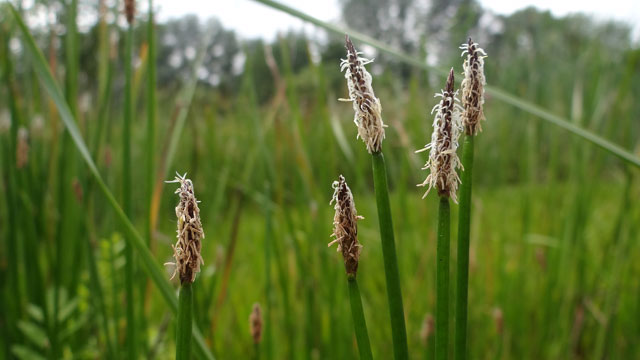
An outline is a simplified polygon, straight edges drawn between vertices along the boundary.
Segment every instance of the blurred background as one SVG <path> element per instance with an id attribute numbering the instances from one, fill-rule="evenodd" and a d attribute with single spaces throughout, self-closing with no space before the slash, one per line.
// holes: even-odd
<path id="1" fill-rule="evenodd" d="M 487 93 L 484 130 L 477 138 L 473 196 L 469 306 L 469 350 L 471 359 L 635 359 L 640 355 L 640 221 L 638 157 L 640 153 L 640 5 L 632 1 L 583 2 L 521 1 L 428 0 L 283 2 L 340 29 L 336 33 L 307 23 L 271 6 L 250 1 L 138 1 L 133 31 L 132 184 L 122 181 L 126 20 L 119 0 L 13 1 L 61 89 L 90 154 L 108 189 L 120 203 L 126 188 L 132 191 L 130 218 L 159 266 L 172 260 L 176 225 L 174 184 L 164 184 L 178 172 L 192 178 L 204 228 L 203 269 L 195 284 L 195 320 L 209 349 L 219 359 L 254 358 L 258 349 L 265 359 L 343 359 L 358 358 L 342 259 L 334 248 L 327 248 L 332 230 L 331 183 L 342 173 L 351 187 L 360 216 L 359 239 L 363 246 L 358 276 L 374 357 L 388 360 L 393 354 L 369 153 L 356 135 L 351 104 L 336 101 L 349 95 L 338 62 L 345 57 L 343 29 L 353 29 L 395 49 L 390 54 L 354 38 L 355 47 L 376 61 L 368 66 L 387 127 L 385 148 L 410 352 L 413 359 L 432 358 L 433 332 L 429 320 L 435 305 L 435 265 L 436 201 L 432 194 L 422 201 L 425 153 L 414 154 L 431 139 L 433 94 L 444 87 L 443 69 L 463 73 L 459 47 L 470 36 L 489 54 L 484 66 L 489 86 L 515 101 Z M 35 58 L 6 2 L 0 2 L 0 292 L 1 359 L 127 359 L 125 249 L 127 234 L 64 127 L 58 104 L 44 91 Z M 175 352 L 175 320 L 137 250 L 134 254 L 134 294 L 138 355 L 150 359 L 172 359 Z M 248 319 L 255 302 L 262 306 L 264 319 L 263 341 L 254 348 Z M 594 134 L 633 154 L 635 165 L 584 139 Z M 569 132 L 534 110 L 539 108 L 579 131 Z M 452 240 L 452 275 L 455 280 L 456 242 Z M 452 238 L 456 240 L 456 221 L 452 221 Z M 167 281 L 174 270 L 165 265 Z M 151 8 L 156 18 L 149 27 Z"/>

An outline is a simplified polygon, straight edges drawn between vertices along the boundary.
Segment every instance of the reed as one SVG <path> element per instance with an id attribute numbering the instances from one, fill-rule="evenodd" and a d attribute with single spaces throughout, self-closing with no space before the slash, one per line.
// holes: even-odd
<path id="1" fill-rule="evenodd" d="M 423 169 L 431 171 L 424 182 L 417 186 L 428 186 L 423 198 L 429 193 L 432 188 L 436 188 L 439 196 L 439 205 L 437 235 L 437 249 L 436 290 L 435 359 L 440 360 L 448 359 L 449 333 L 449 274 L 450 252 L 450 199 L 457 203 L 456 193 L 460 179 L 456 170 L 462 167 L 457 155 L 458 138 L 461 131 L 460 118 L 460 105 L 456 103 L 458 94 L 454 90 L 454 71 L 451 67 L 444 91 L 435 95 L 442 99 L 432 110 L 435 114 L 431 142 L 418 152 L 430 150 L 429 157 Z"/>
<path id="2" fill-rule="evenodd" d="M 484 88 L 485 84 L 484 67 L 484 58 L 487 54 L 470 37 L 467 43 L 460 47 L 463 51 L 463 57 L 466 53 L 466 58 L 463 64 L 464 72 L 464 78 L 461 84 L 462 92 L 462 105 L 464 109 L 462 116 L 462 124 L 465 134 L 463 146 L 462 166 L 465 170 L 462 174 L 460 193 L 457 254 L 456 289 L 455 332 L 455 360 L 467 360 L 467 337 L 469 258 L 471 211 L 471 203 L 474 151 L 474 138 L 481 129 L 481 122 L 485 120 L 483 107 L 484 103 Z"/>
<path id="3" fill-rule="evenodd" d="M 382 150 L 382 142 L 385 136 L 385 126 L 381 115 L 382 107 L 371 86 L 372 78 L 365 66 L 373 61 L 360 56 L 347 34 L 345 38 L 347 54 L 347 58 L 341 61 L 341 70 L 345 72 L 349 93 L 349 98 L 339 100 L 352 102 L 354 113 L 354 121 L 358 129 L 358 136 L 365 143 L 367 151 L 371 154 L 376 201 L 377 205 L 383 256 L 393 344 L 394 356 L 396 360 L 408 358 L 408 348 L 404 312 L 397 259 L 389 198 L 388 181 L 386 167 Z"/>
<path id="4" fill-rule="evenodd" d="M 204 237 L 200 216 L 200 212 L 192 181 L 184 175 L 177 174 L 174 180 L 166 182 L 180 184 L 179 188 L 174 192 L 179 195 L 180 200 L 175 210 L 178 219 L 177 226 L 177 244 L 173 246 L 175 263 L 166 263 L 175 266 L 173 277 L 178 274 L 180 285 L 178 308 L 176 351 L 176 360 L 189 360 L 191 357 L 193 297 L 193 283 L 203 261 L 201 254 L 201 241 Z"/>
<path id="5" fill-rule="evenodd" d="M 356 277 L 359 263 L 359 259 L 362 246 L 358 241 L 357 232 L 357 221 L 364 218 L 357 215 L 357 212 L 351 191 L 344 178 L 341 174 L 338 180 L 333 182 L 332 186 L 334 193 L 330 203 L 335 203 L 334 208 L 335 211 L 333 223 L 334 229 L 332 236 L 336 238 L 328 244 L 329 246 L 338 243 L 337 251 L 342 253 L 348 284 L 351 308 L 353 320 L 359 352 L 361 359 L 372 359 L 372 353 L 359 289 Z"/>

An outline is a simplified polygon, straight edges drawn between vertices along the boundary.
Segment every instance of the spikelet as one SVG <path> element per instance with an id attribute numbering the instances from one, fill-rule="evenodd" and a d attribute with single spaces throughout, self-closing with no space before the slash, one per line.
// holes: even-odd
<path id="1" fill-rule="evenodd" d="M 429 157 L 423 169 L 431 171 L 424 182 L 417 186 L 429 186 L 423 197 L 424 199 L 433 187 L 437 188 L 439 196 L 447 196 L 457 203 L 456 193 L 460 179 L 455 169 L 463 167 L 457 155 L 458 139 L 462 130 L 460 119 L 461 106 L 457 103 L 457 92 L 454 92 L 454 73 L 452 68 L 449 74 L 445 90 L 435 95 L 443 99 L 433 108 L 431 113 L 435 112 L 431 142 L 417 152 L 430 150 Z"/>
<path id="2" fill-rule="evenodd" d="M 354 276 L 356 275 L 361 248 L 362 246 L 358 243 L 357 234 L 357 220 L 364 218 L 357 215 L 355 205 L 351 191 L 342 175 L 340 175 L 338 181 L 334 181 L 332 185 L 334 192 L 333 197 L 329 204 L 335 203 L 334 207 L 335 213 L 333 222 L 334 230 L 332 236 L 336 238 L 327 245 L 330 246 L 338 242 L 338 252 L 342 252 L 345 268 L 347 275 Z"/>
<path id="3" fill-rule="evenodd" d="M 132 25 L 133 23 L 134 18 L 136 9 L 135 8 L 135 0 L 125 0 L 124 3 L 125 14 L 127 21 L 129 25 Z"/>
<path id="4" fill-rule="evenodd" d="M 0 135 L 6 133 L 10 130 L 11 126 L 11 116 L 7 110 L 3 110 L 0 114 Z"/>
<path id="5" fill-rule="evenodd" d="M 486 83 L 484 72 L 484 59 L 487 55 L 483 49 L 469 38 L 467 43 L 460 46 L 463 51 L 462 56 L 466 55 L 466 59 L 463 63 L 464 73 L 464 78 L 461 84 L 462 94 L 462 104 L 464 108 L 462 119 L 463 126 L 467 135 L 476 135 L 479 131 L 483 131 L 480 122 L 486 120 L 483 112 L 484 96 L 484 87 Z"/>
<path id="6" fill-rule="evenodd" d="M 435 326 L 435 322 L 434 318 L 431 314 L 427 313 L 424 317 L 420 333 L 420 338 L 423 344 L 427 344 L 428 338 L 434 335 Z"/>
<path id="7" fill-rule="evenodd" d="M 29 148 L 30 150 L 28 139 L 29 138 L 28 134 L 28 130 L 24 127 L 21 126 L 18 130 L 17 134 L 16 155 L 16 165 L 17 169 L 22 169 L 27 165 L 29 158 Z"/>
<path id="8" fill-rule="evenodd" d="M 180 187 L 174 192 L 180 196 L 180 202 L 175 209 L 178 220 L 177 225 L 177 243 L 173 246 L 175 263 L 165 263 L 175 265 L 175 269 L 171 279 L 178 273 L 181 283 L 189 282 L 193 283 L 197 274 L 200 270 L 200 265 L 204 264 L 201 254 L 201 240 L 205 238 L 199 214 L 198 200 L 195 198 L 193 185 L 191 180 L 186 178 L 186 172 L 183 176 L 177 174 L 174 180 L 165 182 L 170 183 L 179 183 Z"/>
<path id="9" fill-rule="evenodd" d="M 249 318 L 250 331 L 254 344 L 258 344 L 261 342 L 262 336 L 263 322 L 261 308 L 259 304 L 255 303 Z"/>
<path id="10" fill-rule="evenodd" d="M 369 153 L 376 153 L 381 151 L 381 145 L 385 135 L 385 125 L 381 117 L 382 108 L 379 99 L 376 97 L 371 85 L 372 79 L 370 74 L 364 66 L 374 61 L 360 57 L 349 37 L 345 35 L 346 48 L 347 52 L 347 59 L 342 59 L 340 65 L 341 71 L 345 71 L 349 94 L 349 99 L 339 99 L 340 101 L 352 101 L 354 112 L 354 121 L 358 128 L 358 137 L 363 140 Z"/>

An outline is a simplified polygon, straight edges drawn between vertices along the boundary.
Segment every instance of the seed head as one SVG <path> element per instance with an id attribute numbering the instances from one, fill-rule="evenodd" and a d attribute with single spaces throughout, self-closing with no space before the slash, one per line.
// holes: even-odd
<path id="1" fill-rule="evenodd" d="M 442 98 L 440 102 L 433 108 L 431 113 L 435 112 L 431 142 L 424 147 L 416 152 L 420 152 L 430 150 L 429 157 L 422 170 L 430 169 L 430 173 L 422 184 L 418 184 L 418 186 L 429 186 L 423 197 L 424 198 L 428 194 L 432 187 L 436 187 L 440 196 L 447 196 L 457 203 L 456 192 L 460 179 L 455 169 L 463 167 L 457 155 L 458 139 L 462 128 L 460 122 L 460 116 L 461 106 L 457 103 L 457 92 L 454 92 L 454 73 L 452 68 L 448 77 L 445 90 L 435 95 Z"/>
<path id="2" fill-rule="evenodd" d="M 420 336 L 422 343 L 426 345 L 428 338 L 434 334 L 435 327 L 435 323 L 434 318 L 430 313 L 426 314 L 423 320 L 422 327 L 420 332 Z"/>
<path id="3" fill-rule="evenodd" d="M 191 180 L 186 178 L 186 173 L 181 176 L 178 173 L 173 181 L 167 181 L 167 183 L 179 183 L 180 187 L 175 192 L 181 198 L 175 209 L 178 220 L 177 225 L 177 243 L 173 246 L 175 263 L 166 263 L 175 265 L 175 269 L 171 279 L 178 273 L 181 283 L 189 282 L 193 283 L 197 274 L 200 270 L 200 265 L 204 264 L 201 254 L 201 241 L 204 237 L 202 226 L 199 213 L 198 200 L 195 198 L 193 185 Z"/>
<path id="4" fill-rule="evenodd" d="M 11 127 L 11 117 L 8 111 L 7 110 L 3 110 L 0 114 L 0 135 L 8 132 Z"/>
<path id="5" fill-rule="evenodd" d="M 345 77 L 347 80 L 349 95 L 349 99 L 339 99 L 342 101 L 350 101 L 353 103 L 354 115 L 354 121 L 358 128 L 358 137 L 363 140 L 369 153 L 381 152 L 381 143 L 385 136 L 384 128 L 387 126 L 383 123 L 381 115 L 382 107 L 371 86 L 372 78 L 364 66 L 374 61 L 358 56 L 361 54 L 355 50 L 354 46 L 349 37 L 345 35 L 347 55 L 347 59 L 342 59 L 340 65 L 341 71 L 345 71 Z"/>
<path id="6" fill-rule="evenodd" d="M 498 334 L 502 334 L 504 329 L 504 317 L 502 309 L 499 307 L 495 307 L 492 312 L 492 316 L 493 316 L 496 328 L 496 330 Z"/>
<path id="7" fill-rule="evenodd" d="M 20 169 L 26 166 L 29 158 L 29 154 L 28 131 L 25 127 L 20 127 L 17 134 L 16 157 L 16 168 Z"/>
<path id="8" fill-rule="evenodd" d="M 134 18 L 136 9 L 135 8 L 135 0 L 125 0 L 124 2 L 125 10 L 125 14 L 127 21 L 129 25 L 132 25 L 133 23 Z"/>
<path id="9" fill-rule="evenodd" d="M 338 242 L 337 252 L 342 252 L 345 268 L 347 275 L 355 276 L 357 271 L 359 258 L 362 245 L 359 244 L 357 238 L 357 220 L 362 219 L 364 217 L 358 216 L 351 191 L 342 175 L 340 175 L 338 181 L 334 181 L 332 185 L 334 192 L 333 197 L 330 204 L 334 203 L 335 214 L 333 223 L 334 227 L 334 231 L 332 236 L 336 238 L 327 245 L 330 246 Z"/>
<path id="10" fill-rule="evenodd" d="M 462 120 L 465 131 L 467 135 L 477 135 L 478 131 L 483 131 L 480 122 L 486 120 L 483 112 L 484 96 L 484 87 L 486 84 L 484 73 L 484 59 L 487 55 L 483 49 L 469 38 L 467 43 L 460 46 L 463 51 L 462 56 L 466 55 L 466 59 L 463 63 L 464 73 L 464 78 L 461 84 L 462 94 L 462 103 L 464 110 Z"/>
<path id="11" fill-rule="evenodd" d="M 263 321 L 262 317 L 261 308 L 259 304 L 255 303 L 249 318 L 250 332 L 253 339 L 254 344 L 258 344 L 261 342 L 262 336 Z"/>

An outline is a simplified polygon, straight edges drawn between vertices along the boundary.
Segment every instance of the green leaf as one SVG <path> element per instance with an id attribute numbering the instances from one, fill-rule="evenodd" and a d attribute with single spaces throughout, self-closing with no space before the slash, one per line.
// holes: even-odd
<path id="1" fill-rule="evenodd" d="M 33 59 L 33 65 L 43 86 L 55 104 L 60 116 L 76 147 L 90 171 L 98 187 L 105 197 L 109 205 L 127 233 L 125 239 L 131 243 L 143 265 L 145 270 L 156 286 L 167 304 L 173 313 L 177 313 L 178 303 L 174 289 L 166 277 L 164 269 L 156 262 L 146 244 L 134 226 L 125 214 L 113 195 L 106 185 L 98 170 L 82 137 L 67 103 L 58 85 L 50 71 L 48 64 L 21 17 L 15 9 L 12 4 L 7 4 L 17 23 L 24 37 L 24 46 Z M 204 344 L 198 330 L 194 328 L 194 335 L 197 353 L 200 358 L 213 359 L 213 356 Z"/>
<path id="2" fill-rule="evenodd" d="M 16 358 L 23 360 L 45 360 L 47 359 L 35 351 L 23 345 L 13 345 L 11 349 L 12 353 L 16 356 Z"/>
<path id="3" fill-rule="evenodd" d="M 49 347 L 49 341 L 45 331 L 37 325 L 30 322 L 24 321 L 18 321 L 18 327 L 27 338 L 35 345 L 42 349 L 45 349 Z"/>
<path id="4" fill-rule="evenodd" d="M 33 304 L 28 304 L 26 310 L 30 317 L 34 320 L 39 323 L 43 323 L 44 321 L 44 314 L 41 308 Z"/>

